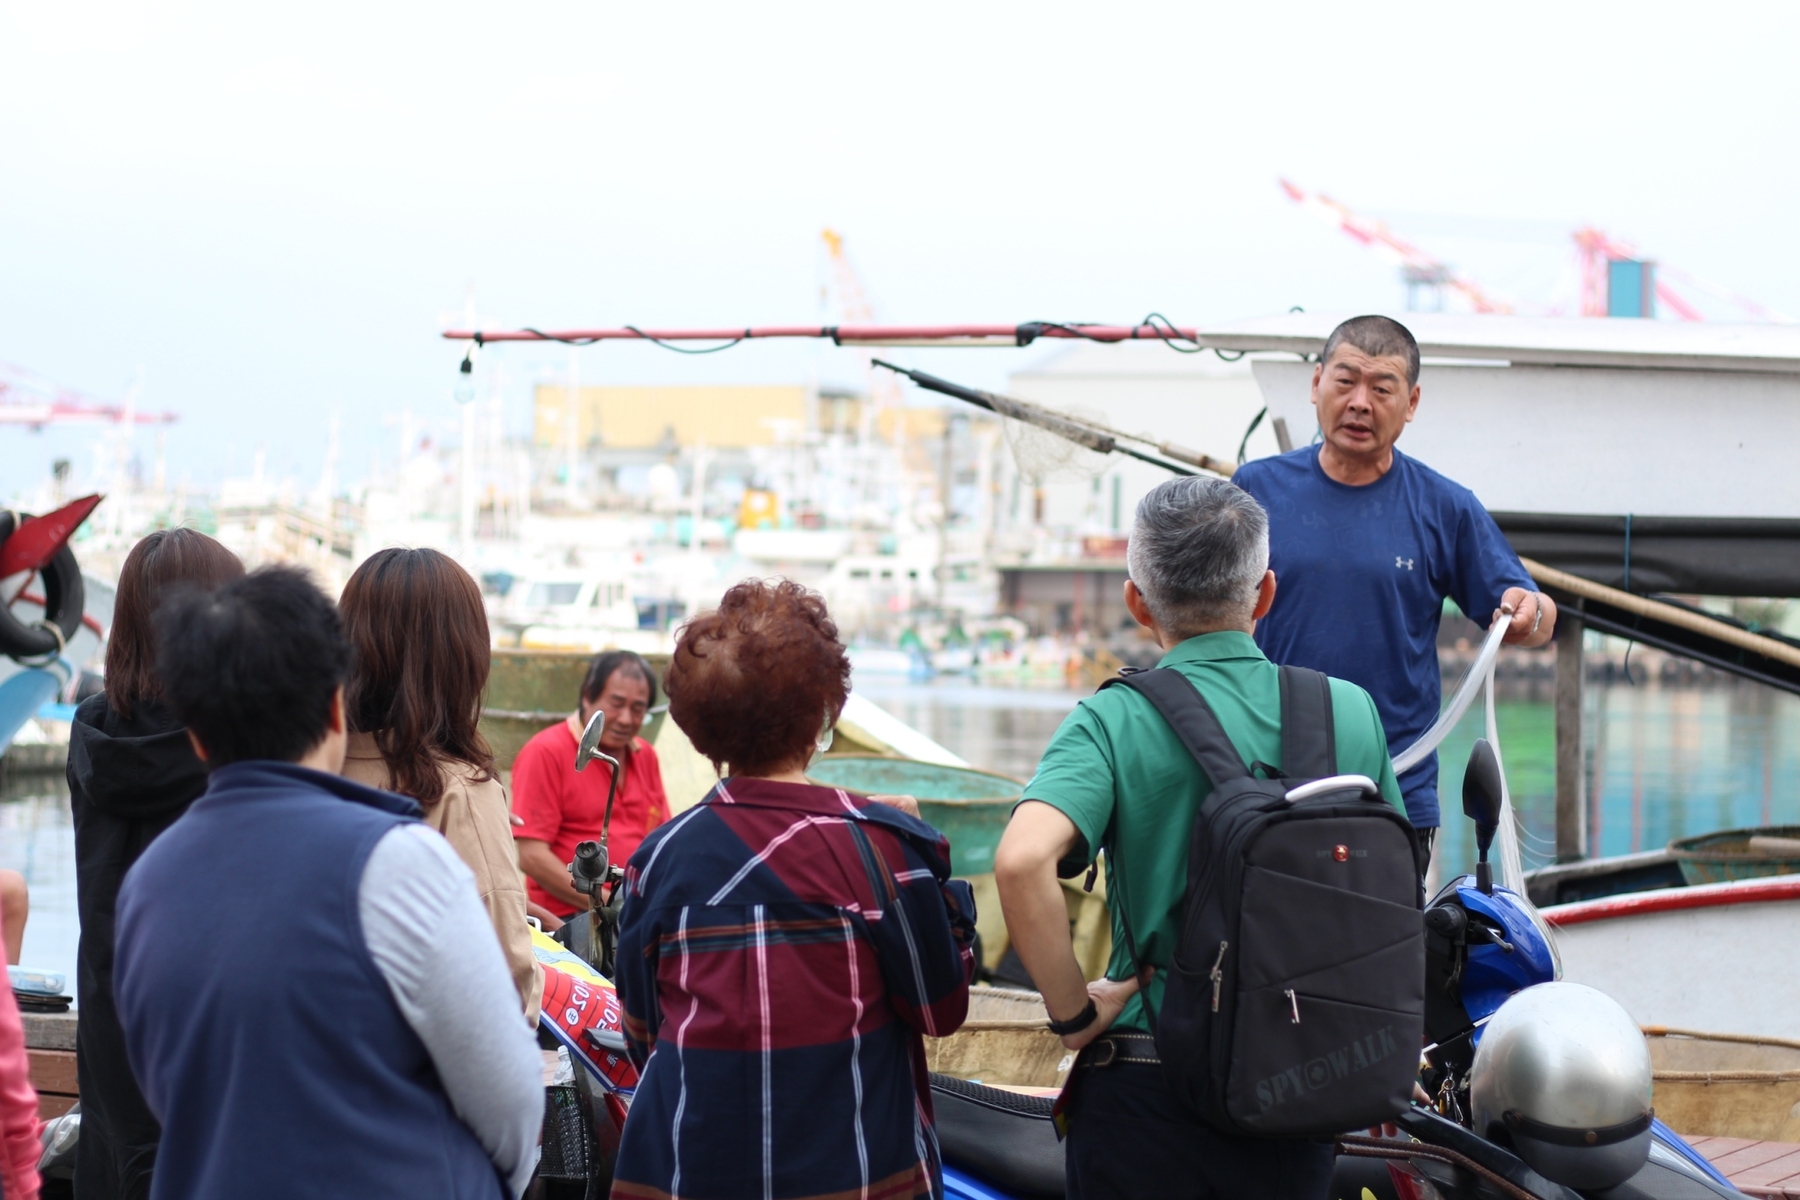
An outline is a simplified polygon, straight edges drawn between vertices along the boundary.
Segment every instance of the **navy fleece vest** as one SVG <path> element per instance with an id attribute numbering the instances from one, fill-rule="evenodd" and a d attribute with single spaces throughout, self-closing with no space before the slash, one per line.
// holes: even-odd
<path id="1" fill-rule="evenodd" d="M 260 761 L 226 765 L 213 773 L 206 793 L 148 849 L 127 875 L 119 893 L 115 985 L 132 1066 L 163 1129 L 152 1189 L 153 1200 L 236 1200 L 243 1197 L 437 1197 L 494 1200 L 507 1192 L 472 1132 L 453 1113 L 423 1044 L 404 1019 L 362 938 L 357 889 L 375 842 L 419 811 L 410 799 L 288 764 Z"/>

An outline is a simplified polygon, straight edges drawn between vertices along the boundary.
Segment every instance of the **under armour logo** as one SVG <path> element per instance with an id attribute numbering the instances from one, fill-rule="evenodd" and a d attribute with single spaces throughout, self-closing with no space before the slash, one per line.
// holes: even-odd
<path id="1" fill-rule="evenodd" d="M 1396 555 L 1395 563 L 1396 569 L 1403 568 L 1410 571 L 1414 569 L 1414 559 L 1404 558 Z"/>

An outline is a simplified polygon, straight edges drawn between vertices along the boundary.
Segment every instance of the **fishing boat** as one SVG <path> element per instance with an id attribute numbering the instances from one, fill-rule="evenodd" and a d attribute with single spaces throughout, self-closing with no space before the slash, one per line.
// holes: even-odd
<path id="1" fill-rule="evenodd" d="M 1720 1031 L 1800 1040 L 1800 953 L 1800 874 L 1665 888 L 1552 906 L 1542 912 L 1555 931 L 1565 978 L 1598 988 L 1617 999 L 1640 1024 Z"/>

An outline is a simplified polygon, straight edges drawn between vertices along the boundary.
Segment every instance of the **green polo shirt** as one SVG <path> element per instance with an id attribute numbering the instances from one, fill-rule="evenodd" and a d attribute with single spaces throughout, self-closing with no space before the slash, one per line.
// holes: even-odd
<path id="1" fill-rule="evenodd" d="M 1211 788 L 1193 758 L 1148 699 L 1125 687 L 1111 687 L 1083 700 L 1058 729 L 1024 795 L 1062 811 L 1080 831 L 1089 862 L 1100 848 L 1106 848 L 1107 892 L 1113 915 L 1113 948 L 1107 978 L 1124 979 L 1132 975 L 1117 907 L 1122 894 L 1143 960 L 1164 967 L 1170 962 L 1177 934 L 1177 912 L 1185 890 L 1191 829 L 1198 806 Z M 1203 694 L 1245 762 L 1281 763 L 1279 672 L 1246 632 L 1207 633 L 1184 641 L 1166 653 L 1158 665 L 1178 670 Z M 1376 706 L 1364 689 L 1340 679 L 1330 681 L 1339 772 L 1365 775 L 1377 781 L 1386 800 L 1404 811 Z M 1147 1030 L 1139 998 L 1133 997 L 1113 1027 Z M 1162 971 L 1150 986 L 1152 1002 L 1161 1006 Z"/>

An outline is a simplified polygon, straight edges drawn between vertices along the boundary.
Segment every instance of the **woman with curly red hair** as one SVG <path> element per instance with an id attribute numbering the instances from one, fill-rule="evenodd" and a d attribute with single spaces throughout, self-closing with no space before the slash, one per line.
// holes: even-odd
<path id="1" fill-rule="evenodd" d="M 821 597 L 789 581 L 747 581 L 728 590 L 718 608 L 683 627 L 665 678 L 672 719 L 722 774 L 702 803 L 650 834 L 629 861 L 618 951 L 618 979 L 628 1049 L 643 1074 L 624 1129 L 615 1172 L 614 1197 L 789 1198 L 844 1194 L 890 1200 L 943 1195 L 922 1035 L 943 1036 L 960 1027 L 967 1009 L 974 908 L 966 883 L 950 880 L 946 839 L 902 808 L 808 783 L 804 769 L 825 745 L 848 696 L 849 661 Z"/>

